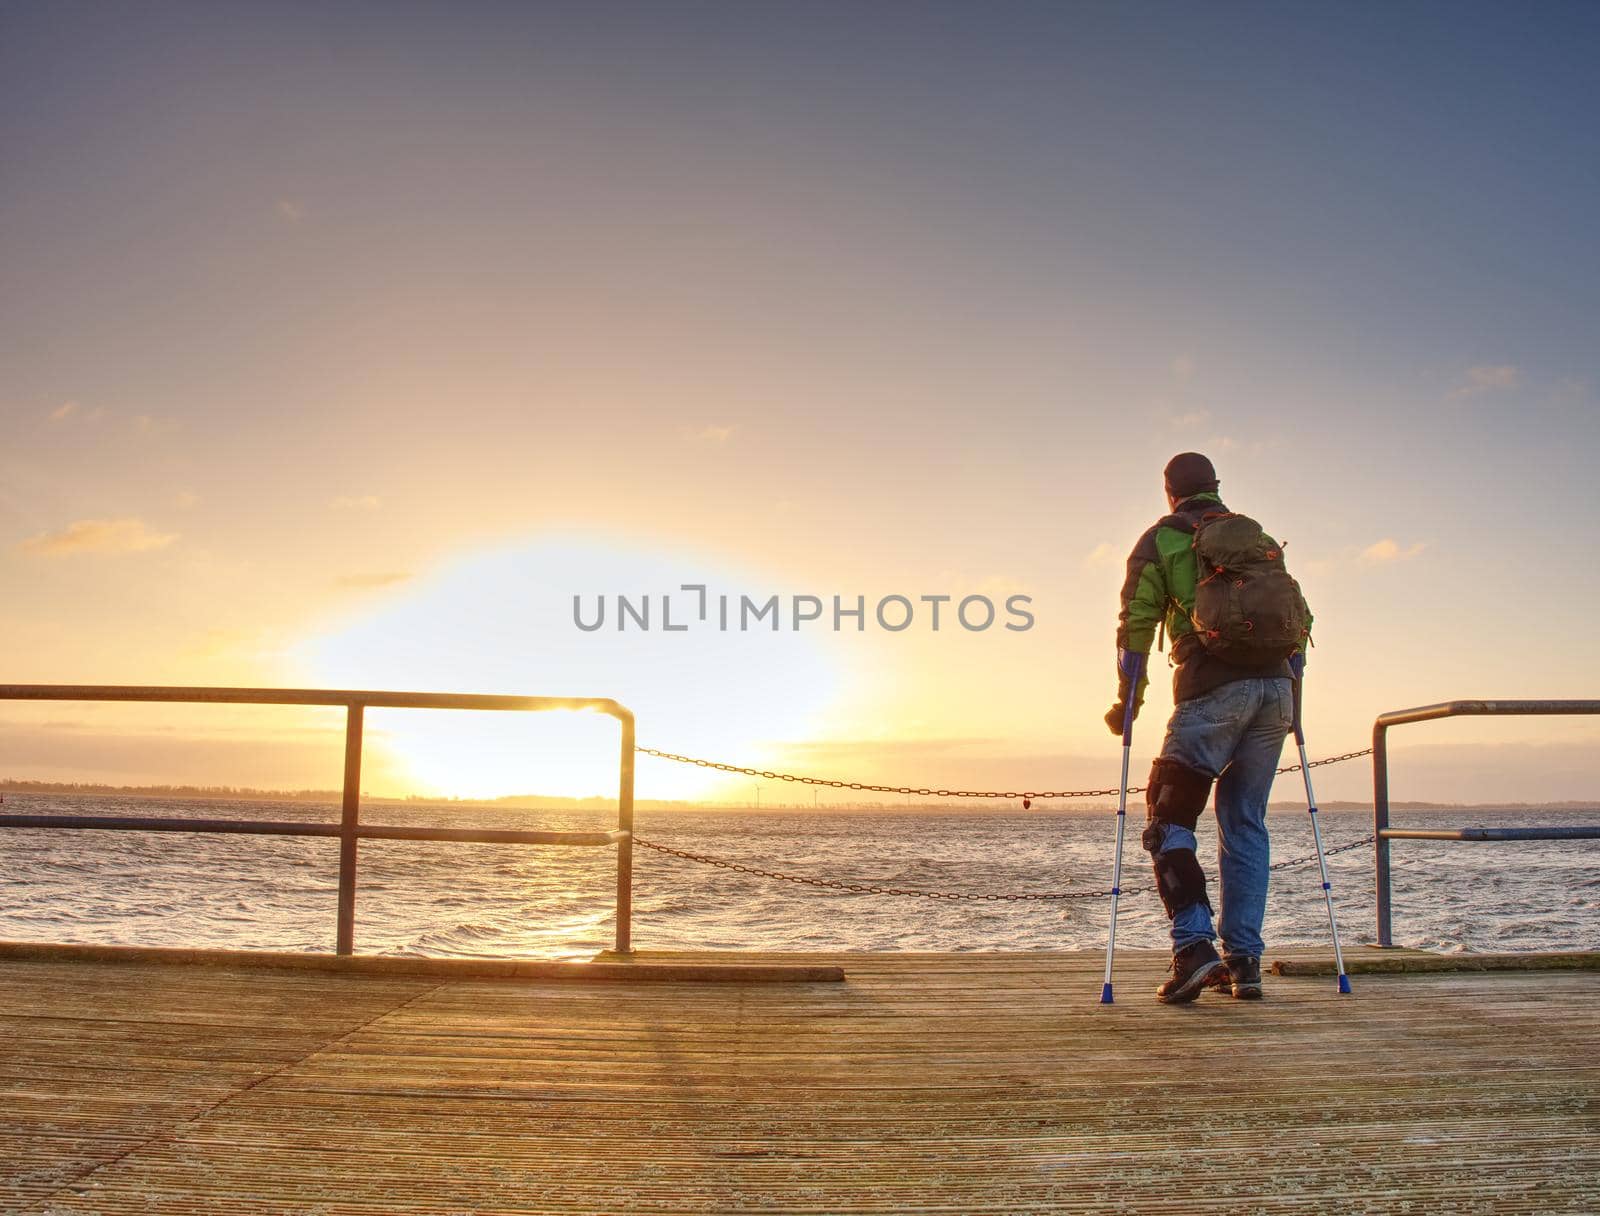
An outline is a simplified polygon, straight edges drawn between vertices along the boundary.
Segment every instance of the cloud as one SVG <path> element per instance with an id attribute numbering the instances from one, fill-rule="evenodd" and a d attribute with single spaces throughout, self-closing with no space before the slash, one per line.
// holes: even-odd
<path id="1" fill-rule="evenodd" d="M 1123 556 L 1108 542 L 1101 542 L 1088 553 L 1083 560 L 1084 565 L 1091 568 L 1106 567 L 1115 567 L 1123 565 Z"/>
<path id="2" fill-rule="evenodd" d="M 1192 378 L 1196 369 L 1196 363 L 1193 357 L 1189 355 L 1181 355 L 1174 358 L 1171 364 L 1171 371 L 1174 378 L 1185 383 Z"/>
<path id="3" fill-rule="evenodd" d="M 304 204 L 296 200 L 285 198 L 277 201 L 275 205 L 275 211 L 280 218 L 291 223 L 298 222 L 306 216 L 306 209 Z"/>
<path id="4" fill-rule="evenodd" d="M 140 434 L 155 434 L 168 432 L 177 429 L 178 424 L 175 420 L 158 418 L 148 414 L 141 414 L 134 417 L 133 426 Z"/>
<path id="5" fill-rule="evenodd" d="M 1463 398 L 1490 392 L 1510 390 L 1518 386 L 1520 379 L 1519 369 L 1513 365 L 1482 365 L 1467 369 L 1465 382 L 1452 392 L 1452 398 Z"/>
<path id="6" fill-rule="evenodd" d="M 1168 420 L 1170 426 L 1174 429 L 1193 429 L 1204 425 L 1210 421 L 1212 416 L 1209 410 L 1198 408 L 1170 416 Z"/>
<path id="7" fill-rule="evenodd" d="M 375 589 L 401 584 L 410 581 L 413 576 L 409 571 L 349 574 L 337 578 L 334 585 L 341 588 L 362 590 Z"/>
<path id="8" fill-rule="evenodd" d="M 1361 554 L 1361 559 L 1369 563 L 1380 564 L 1406 560 L 1413 558 L 1420 554 L 1426 547 L 1424 543 L 1417 542 L 1404 549 L 1393 538 L 1384 538 L 1368 546 Z"/>
<path id="9" fill-rule="evenodd" d="M 200 499 L 199 495 L 191 491 L 184 490 L 176 493 L 173 498 L 174 504 L 181 509 L 187 510 L 191 509 L 199 503 Z"/>
<path id="10" fill-rule="evenodd" d="M 176 534 L 155 533 L 141 520 L 135 517 L 111 520 L 78 520 L 58 532 L 40 534 L 21 542 L 20 548 L 25 552 L 48 556 L 60 556 L 78 553 L 133 553 L 164 548 L 177 540 Z"/>
<path id="11" fill-rule="evenodd" d="M 61 423 L 75 418 L 87 422 L 97 422 L 107 417 L 108 412 L 103 406 L 96 406 L 87 410 L 74 400 L 68 400 L 49 412 L 49 417 L 52 422 Z M 140 429 L 149 429 L 140 423 L 140 420 L 136 420 L 136 425 L 140 425 Z M 168 429 L 165 424 L 160 429 Z M 144 419 L 146 423 L 152 420 Z"/>
<path id="12" fill-rule="evenodd" d="M 692 432 L 692 437 L 704 442 L 721 445 L 727 443 L 736 429 L 731 426 L 721 426 L 709 425 L 696 432 Z"/>
<path id="13" fill-rule="evenodd" d="M 337 497 L 331 500 L 330 506 L 337 510 L 351 510 L 368 511 L 377 510 L 381 504 L 381 500 L 375 495 L 348 495 Z"/>

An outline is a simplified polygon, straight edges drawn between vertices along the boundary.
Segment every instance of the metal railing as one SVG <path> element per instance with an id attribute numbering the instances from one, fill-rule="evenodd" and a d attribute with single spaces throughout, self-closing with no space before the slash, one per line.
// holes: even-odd
<path id="1" fill-rule="evenodd" d="M 341 955 L 353 954 L 358 841 L 365 840 L 399 840 L 480 843 L 617 847 L 617 880 L 615 950 L 621 954 L 631 951 L 631 916 L 635 724 L 632 712 L 612 699 L 342 690 L 188 687 L 34 685 L 0 685 L 0 700 L 197 703 L 345 707 L 346 721 L 341 816 L 338 823 L 125 816 L 0 815 L 0 827 L 209 833 L 336 838 L 340 841 L 336 950 Z M 617 830 L 603 831 L 535 831 L 362 825 L 359 806 L 364 713 L 368 707 L 513 711 L 597 711 L 618 719 L 621 729 Z"/>
<path id="2" fill-rule="evenodd" d="M 1461 716 L 1536 715 L 1577 715 L 1600 714 L 1600 700 L 1459 700 L 1381 714 L 1375 721 L 1373 735 L 1374 821 L 1377 945 L 1385 947 L 1392 945 L 1392 907 L 1390 841 L 1398 839 L 1478 842 L 1540 840 L 1600 839 L 1600 825 L 1556 827 L 1416 829 L 1391 827 L 1388 781 L 1387 731 L 1394 726 Z"/>

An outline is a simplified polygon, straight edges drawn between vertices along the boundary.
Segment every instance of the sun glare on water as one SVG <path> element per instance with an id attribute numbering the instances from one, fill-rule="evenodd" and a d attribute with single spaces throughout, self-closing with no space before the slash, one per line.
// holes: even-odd
<path id="1" fill-rule="evenodd" d="M 613 610 L 600 631 L 583 633 L 573 622 L 573 597 L 581 596 L 590 621 L 597 596 L 651 597 L 658 614 L 662 594 L 672 594 L 675 619 L 691 617 L 698 596 L 680 591 L 682 584 L 704 584 L 715 594 L 766 596 L 783 589 L 765 577 L 717 566 L 701 556 L 636 550 L 606 542 L 567 537 L 515 544 L 457 559 L 358 618 L 307 641 L 296 655 L 317 684 L 334 687 L 613 698 L 635 711 L 641 744 L 712 758 L 772 755 L 772 744 L 812 738 L 842 691 L 837 666 L 817 637 L 764 625 L 747 632 L 695 628 L 681 633 L 618 627 Z M 373 793 L 486 798 L 528 793 L 576 797 L 616 794 L 619 726 L 611 717 L 596 714 L 375 710 L 368 713 L 369 765 L 362 786 Z M 694 798 L 718 785 L 706 770 L 656 766 L 639 785 L 640 797 Z"/>

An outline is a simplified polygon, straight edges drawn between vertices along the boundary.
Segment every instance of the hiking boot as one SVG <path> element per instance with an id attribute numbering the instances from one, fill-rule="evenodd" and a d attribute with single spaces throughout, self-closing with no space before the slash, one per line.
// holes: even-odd
<path id="1" fill-rule="evenodd" d="M 1225 996 L 1229 995 L 1241 999 L 1261 999 L 1263 995 L 1259 956 L 1230 956 L 1224 960 L 1224 966 L 1215 970 L 1206 980 L 1205 987 Z"/>
<path id="2" fill-rule="evenodd" d="M 1226 978 L 1234 998 L 1260 1000 L 1263 995 L 1261 964 L 1259 956 L 1235 956 L 1225 960 Z"/>
<path id="3" fill-rule="evenodd" d="M 1177 950 L 1172 961 L 1172 976 L 1157 989 L 1157 1001 L 1170 1004 L 1192 1002 L 1207 985 L 1208 978 L 1225 966 L 1211 942 L 1203 940 Z"/>

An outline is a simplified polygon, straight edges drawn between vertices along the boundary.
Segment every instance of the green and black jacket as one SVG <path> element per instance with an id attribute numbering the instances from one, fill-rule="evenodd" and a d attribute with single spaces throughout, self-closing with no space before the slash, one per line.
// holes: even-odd
<path id="1" fill-rule="evenodd" d="M 1195 529 L 1205 514 L 1227 511 L 1217 494 L 1207 492 L 1190 497 L 1141 536 L 1128 560 L 1126 578 L 1122 589 L 1117 646 L 1148 655 L 1162 627 L 1170 641 L 1170 651 L 1174 665 L 1174 701 L 1179 702 L 1201 696 L 1226 683 L 1245 678 L 1292 677 L 1286 660 L 1259 667 L 1244 667 L 1225 662 L 1204 650 L 1191 622 L 1198 572 L 1192 545 Z"/>

